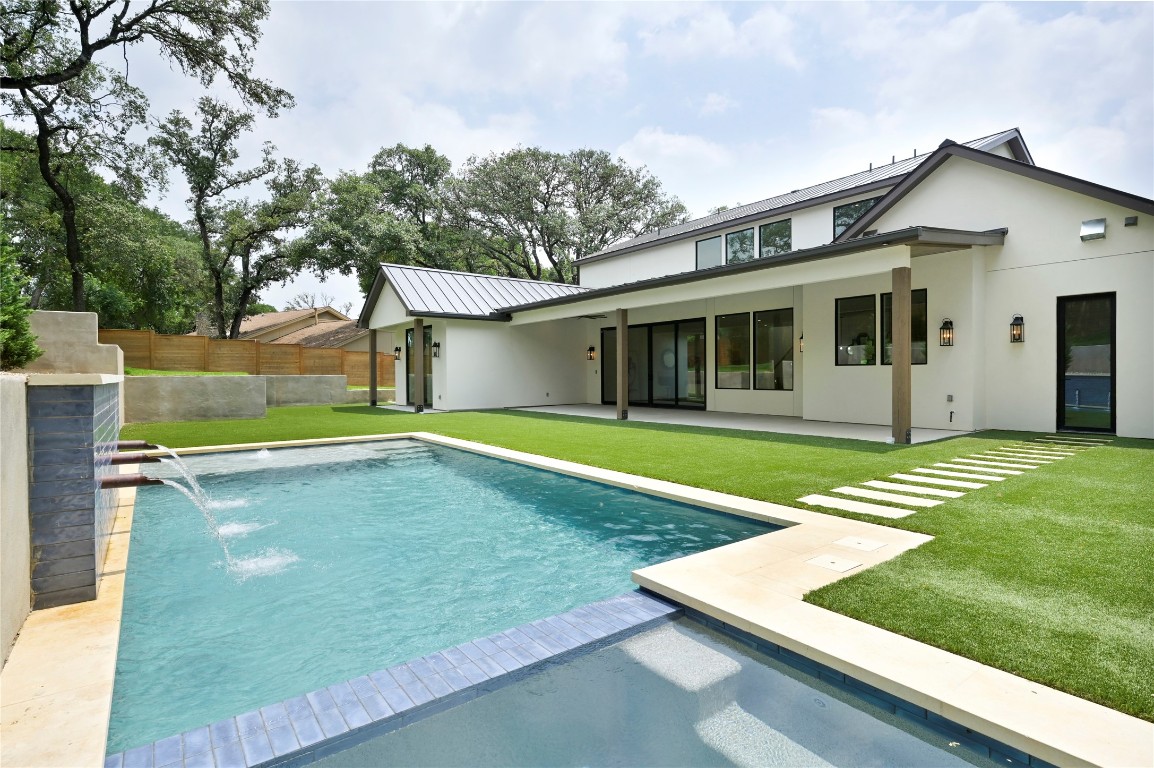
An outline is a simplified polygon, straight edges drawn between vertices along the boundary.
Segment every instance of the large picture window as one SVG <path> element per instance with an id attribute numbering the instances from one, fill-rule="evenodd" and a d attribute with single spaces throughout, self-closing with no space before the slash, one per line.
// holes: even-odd
<path id="1" fill-rule="evenodd" d="M 760 248 L 760 257 L 762 258 L 792 251 L 792 232 L 791 219 L 784 220 L 763 225 L 759 228 Z"/>
<path id="2" fill-rule="evenodd" d="M 755 256 L 754 239 L 754 231 L 752 227 L 747 229 L 727 234 L 726 241 L 727 263 L 740 263 L 753 260 Z"/>
<path id="3" fill-rule="evenodd" d="M 794 365 L 793 342 L 793 308 L 754 312 L 754 357 L 755 369 L 754 388 L 761 390 L 793 390 Z"/>
<path id="4" fill-rule="evenodd" d="M 852 225 L 881 199 L 881 196 L 834 207 L 833 212 L 833 229 L 835 239 Z"/>
<path id="5" fill-rule="evenodd" d="M 712 267 L 720 266 L 723 262 L 722 243 L 721 236 L 701 240 L 696 242 L 696 268 L 700 270 Z"/>
<path id="6" fill-rule="evenodd" d="M 911 361 L 913 365 L 927 365 L 928 354 L 927 289 L 919 289 L 911 291 Z M 892 365 L 892 293 L 884 293 L 881 297 L 881 321 L 883 345 L 881 363 L 885 365 Z"/>
<path id="7" fill-rule="evenodd" d="M 836 366 L 854 365 L 874 365 L 876 358 L 876 296 L 870 295 L 836 299 Z"/>
<path id="8" fill-rule="evenodd" d="M 715 323 L 716 387 L 720 389 L 750 389 L 750 313 L 718 315 Z"/>

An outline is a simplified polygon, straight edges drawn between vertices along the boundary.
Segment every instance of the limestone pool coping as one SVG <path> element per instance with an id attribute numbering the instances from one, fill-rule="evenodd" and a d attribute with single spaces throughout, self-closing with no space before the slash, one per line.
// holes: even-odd
<path id="1" fill-rule="evenodd" d="M 770 534 L 635 571 L 632 579 L 645 588 L 822 663 L 1046 761 L 1059 765 L 1154 766 L 1154 725 L 1141 720 L 803 602 L 804 593 L 891 558 L 932 539 L 925 535 L 423 432 L 177 449 L 180 455 L 402 439 L 417 439 L 787 526 Z M 0 764 L 18 766 L 102 766 L 104 761 L 135 491 L 122 494 L 97 601 L 31 613 L 0 676 Z"/>

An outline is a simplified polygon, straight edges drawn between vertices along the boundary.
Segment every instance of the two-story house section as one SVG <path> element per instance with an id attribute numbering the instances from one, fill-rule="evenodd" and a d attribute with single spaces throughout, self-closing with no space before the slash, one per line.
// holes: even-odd
<path id="1" fill-rule="evenodd" d="M 913 427 L 952 429 L 1075 430 L 1154 438 L 1154 201 L 1036 166 L 1019 131 L 1012 129 L 961 144 L 946 140 L 934 151 L 625 240 L 578 262 L 579 287 L 383 264 L 359 320 L 363 328 L 391 331 L 403 344 L 397 379 L 397 401 L 449 410 L 586 403 L 613 406 L 622 419 L 631 407 L 679 408 L 891 426 L 899 443 Z"/>

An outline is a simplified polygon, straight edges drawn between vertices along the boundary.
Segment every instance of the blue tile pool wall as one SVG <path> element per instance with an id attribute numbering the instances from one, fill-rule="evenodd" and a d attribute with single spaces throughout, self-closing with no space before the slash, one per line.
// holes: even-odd
<path id="1" fill-rule="evenodd" d="M 29 444 L 29 505 L 32 553 L 31 584 L 34 610 L 94 599 L 116 509 L 116 491 L 99 488 L 100 479 L 114 470 L 109 462 L 119 436 L 119 393 L 117 384 L 65 386 L 29 386 L 27 399 Z"/>
<path id="2" fill-rule="evenodd" d="M 450 648 L 376 672 L 107 757 L 105 768 L 253 768 L 303 766 L 520 680 L 549 665 L 562 663 L 681 615 L 682 609 L 654 596 L 635 591 Z"/>
<path id="3" fill-rule="evenodd" d="M 745 645 L 803 672 L 817 677 L 843 691 L 899 717 L 907 718 L 942 734 L 981 757 L 985 757 L 1009 766 L 1032 766 L 1036 768 L 1057 768 L 1054 765 L 934 713 L 816 661 L 770 642 L 694 609 L 683 607 L 685 615 L 716 631 L 729 636 Z"/>

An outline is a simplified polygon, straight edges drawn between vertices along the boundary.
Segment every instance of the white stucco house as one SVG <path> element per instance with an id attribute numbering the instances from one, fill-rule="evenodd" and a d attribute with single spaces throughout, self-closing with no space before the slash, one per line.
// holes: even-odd
<path id="1" fill-rule="evenodd" d="M 1154 201 L 1036 166 L 1018 129 L 960 144 L 946 140 L 937 150 L 620 242 L 578 262 L 579 287 L 383 264 L 357 323 L 372 331 L 390 331 L 398 346 L 397 402 L 448 410 L 613 402 L 624 419 L 629 405 L 792 416 L 812 420 L 893 425 L 895 440 L 903 443 L 911 426 L 942 429 L 1087 430 L 1154 439 Z"/>

